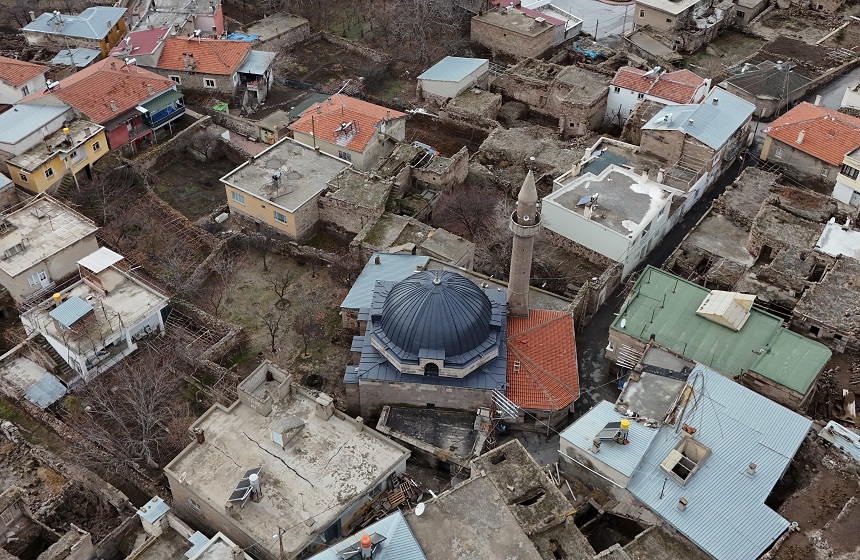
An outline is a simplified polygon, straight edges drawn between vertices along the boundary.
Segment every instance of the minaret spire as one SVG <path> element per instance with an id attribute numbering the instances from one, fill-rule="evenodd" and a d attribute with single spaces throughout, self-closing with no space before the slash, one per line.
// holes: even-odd
<path id="1" fill-rule="evenodd" d="M 507 306 L 508 314 L 512 316 L 528 316 L 529 312 L 528 296 L 533 253 L 534 237 L 539 231 L 541 218 L 538 209 L 538 196 L 533 173 L 529 170 L 518 196 L 516 210 L 512 213 L 509 226 L 514 235 L 507 295 Z"/>

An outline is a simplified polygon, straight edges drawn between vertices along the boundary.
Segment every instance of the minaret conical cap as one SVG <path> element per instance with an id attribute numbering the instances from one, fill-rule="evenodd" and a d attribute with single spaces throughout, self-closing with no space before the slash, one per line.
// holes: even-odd
<path id="1" fill-rule="evenodd" d="M 537 203 L 538 199 L 538 196 L 532 170 L 529 170 L 518 196 L 518 202 L 527 203 Z"/>

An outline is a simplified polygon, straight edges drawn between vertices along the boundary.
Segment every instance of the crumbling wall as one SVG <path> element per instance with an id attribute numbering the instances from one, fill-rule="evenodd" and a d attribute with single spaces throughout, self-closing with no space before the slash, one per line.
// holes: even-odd
<path id="1" fill-rule="evenodd" d="M 474 411 L 481 407 L 489 407 L 492 402 L 492 394 L 489 390 L 400 382 L 375 381 L 361 380 L 358 386 L 358 393 L 360 405 L 360 413 L 363 418 L 375 418 L 379 416 L 384 405 L 399 405 L 423 407 L 430 405 L 452 409 Z"/>
<path id="2" fill-rule="evenodd" d="M 204 107 L 203 112 L 210 117 L 211 121 L 225 128 L 234 133 L 239 134 L 253 140 L 259 139 L 259 129 L 256 123 L 243 118 L 231 115 L 225 112 L 215 110 L 210 107 Z"/>
<path id="3" fill-rule="evenodd" d="M 442 158 L 438 157 L 429 165 L 425 167 L 413 169 L 412 174 L 415 179 L 420 182 L 438 187 L 441 190 L 446 190 L 463 184 L 468 175 L 469 167 L 469 155 L 467 147 L 463 146 L 456 154 L 449 158 Z"/>
<path id="4" fill-rule="evenodd" d="M 533 37 L 522 34 L 515 34 L 477 18 L 472 18 L 470 39 L 485 46 L 495 53 L 508 54 L 520 59 L 540 56 L 554 48 L 555 34 L 554 26 L 547 26 L 545 31 Z"/>
<path id="5" fill-rule="evenodd" d="M 362 206 L 332 197 L 331 194 L 319 198 L 319 219 L 324 224 L 355 235 L 364 228 L 367 224 L 375 222 L 385 211 L 384 204 L 376 208 Z"/>
<path id="6" fill-rule="evenodd" d="M 598 309 L 615 290 L 621 284 L 623 267 L 620 263 L 616 263 L 606 269 L 599 277 L 591 279 L 582 286 L 570 305 L 573 315 L 574 327 L 578 332 L 582 332 Z"/>
<path id="7" fill-rule="evenodd" d="M 392 61 L 391 57 L 386 54 L 368 47 L 356 43 L 346 39 L 327 32 L 321 32 L 321 38 L 328 42 L 365 57 L 379 64 L 386 64 Z"/>
<path id="8" fill-rule="evenodd" d="M 608 92 L 606 88 L 604 94 L 590 104 L 577 104 L 566 101 L 562 102 L 559 112 L 559 130 L 562 136 L 582 136 L 601 127 L 605 120 Z"/>
<path id="9" fill-rule="evenodd" d="M 495 119 L 501 106 L 501 97 L 499 97 L 498 103 L 493 105 L 483 114 L 474 113 L 466 109 L 448 104 L 439 112 L 442 122 L 449 123 L 456 126 L 468 129 L 475 129 L 486 133 L 490 132 L 500 125 Z"/>

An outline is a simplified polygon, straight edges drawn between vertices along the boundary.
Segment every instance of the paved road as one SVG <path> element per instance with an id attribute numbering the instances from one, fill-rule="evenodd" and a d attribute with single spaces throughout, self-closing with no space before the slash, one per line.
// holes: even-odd
<path id="1" fill-rule="evenodd" d="M 583 20 L 582 31 L 593 36 L 597 30 L 597 38 L 606 38 L 607 36 L 620 34 L 622 26 L 625 22 L 625 10 L 627 13 L 626 28 L 631 29 L 633 25 L 634 6 L 620 6 L 607 4 L 594 0 L 553 0 L 552 4 Z"/>
<path id="2" fill-rule="evenodd" d="M 615 401 L 619 394 L 616 377 L 619 372 L 618 368 L 612 367 L 604 357 L 604 350 L 608 342 L 608 330 L 622 301 L 620 296 L 623 286 L 614 292 L 597 312 L 583 332 L 577 335 L 577 346 L 581 396 L 576 402 L 576 411 L 573 418 L 578 418 L 601 400 Z M 737 161 L 716 183 L 679 223 L 665 236 L 661 242 L 646 258 L 646 263 L 659 267 L 677 247 L 686 235 L 711 206 L 711 202 L 731 184 L 740 172 L 740 165 Z"/>
<path id="3" fill-rule="evenodd" d="M 846 88 L 856 83 L 860 77 L 860 66 L 826 84 L 818 87 L 802 99 L 813 104 L 817 95 L 821 95 L 822 99 L 821 106 L 835 110 L 839 109 Z"/>

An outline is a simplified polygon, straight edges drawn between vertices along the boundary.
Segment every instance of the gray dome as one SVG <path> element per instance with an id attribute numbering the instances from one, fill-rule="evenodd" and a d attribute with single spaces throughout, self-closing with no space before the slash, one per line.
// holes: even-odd
<path id="1" fill-rule="evenodd" d="M 388 294 L 382 307 L 380 326 L 390 345 L 398 348 L 398 354 L 415 355 L 444 353 L 445 361 L 464 362 L 473 358 L 475 352 L 482 353 L 493 331 L 493 307 L 487 295 L 473 282 L 457 273 L 445 271 L 424 271 L 415 274 L 393 286 Z"/>

